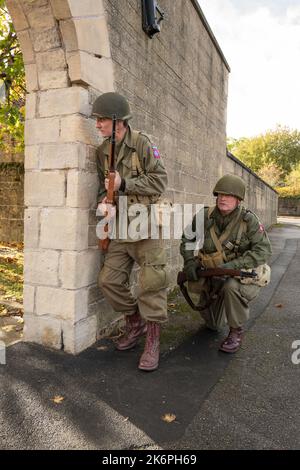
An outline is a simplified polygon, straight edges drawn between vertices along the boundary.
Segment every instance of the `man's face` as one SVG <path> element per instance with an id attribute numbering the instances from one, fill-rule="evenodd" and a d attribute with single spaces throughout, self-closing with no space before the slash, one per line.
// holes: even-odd
<path id="1" fill-rule="evenodd" d="M 100 132 L 103 138 L 104 137 L 110 137 L 112 134 L 112 119 L 108 118 L 101 118 L 97 117 L 96 122 L 96 127 Z M 120 142 L 123 138 L 125 134 L 127 129 L 124 125 L 124 122 L 121 120 L 117 120 L 116 125 L 116 140 Z"/>
<path id="2" fill-rule="evenodd" d="M 100 132 L 103 137 L 110 137 L 112 133 L 112 119 L 107 118 L 97 117 L 96 122 L 96 127 Z"/>
<path id="3" fill-rule="evenodd" d="M 232 212 L 238 205 L 240 201 L 239 200 L 236 196 L 228 195 L 220 193 L 219 193 L 217 197 L 217 206 L 220 212 L 224 215 L 226 215 Z"/>

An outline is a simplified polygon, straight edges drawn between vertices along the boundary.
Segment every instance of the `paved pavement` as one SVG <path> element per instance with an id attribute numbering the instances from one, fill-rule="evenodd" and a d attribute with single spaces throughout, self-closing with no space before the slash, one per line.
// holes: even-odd
<path id="1" fill-rule="evenodd" d="M 300 416 L 299 412 L 300 392 L 299 388 L 300 366 L 292 363 L 292 343 L 300 338 L 299 306 L 300 250 L 300 219 L 283 218 L 270 232 L 273 247 L 272 264 L 272 282 L 252 304 L 251 317 L 241 351 L 234 355 L 227 355 L 218 351 L 218 345 L 222 337 L 201 329 L 196 335 L 162 358 L 159 370 L 152 373 L 143 373 L 136 368 L 141 349 L 121 353 L 114 350 L 110 343 L 103 341 L 76 357 L 60 352 L 48 350 L 36 345 L 22 343 L 14 344 L 7 349 L 7 364 L 0 366 L 0 449 L 7 449 L 276 449 L 295 449 L 300 447 Z M 160 419 L 165 413 L 175 414 L 177 419 L 170 424 Z M 56 396 L 64 397 L 59 404 L 51 400 Z"/>

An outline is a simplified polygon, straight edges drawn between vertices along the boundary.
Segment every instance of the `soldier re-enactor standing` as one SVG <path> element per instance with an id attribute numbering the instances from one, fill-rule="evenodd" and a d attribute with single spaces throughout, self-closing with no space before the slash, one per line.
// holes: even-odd
<path id="1" fill-rule="evenodd" d="M 215 207 L 204 207 L 204 243 L 197 256 L 194 256 L 194 250 L 188 249 L 188 243 L 195 241 L 197 236 L 191 241 L 183 234 L 180 251 L 184 259 L 184 270 L 187 276 L 190 292 L 200 293 L 199 306 L 203 305 L 202 315 L 208 328 L 216 330 L 228 323 L 230 333 L 220 346 L 220 350 L 229 353 L 237 352 L 241 344 L 243 333 L 243 327 L 249 316 L 249 302 L 257 297 L 262 286 L 266 285 L 270 279 L 270 268 L 265 264 L 271 255 L 271 247 L 269 239 L 262 224 L 254 213 L 242 206 L 241 202 L 245 195 L 245 183 L 240 177 L 228 174 L 222 177 L 216 184 L 213 193 L 217 198 Z M 248 278 L 241 279 L 235 278 L 214 278 L 197 280 L 196 268 L 200 264 L 207 268 L 218 267 L 236 269 L 253 269 L 258 273 L 258 277 L 254 279 Z M 196 215 L 191 223 L 195 234 L 196 226 Z"/>
<path id="2" fill-rule="evenodd" d="M 121 351 L 133 348 L 136 344 L 139 337 L 146 334 L 145 348 L 139 362 L 139 369 L 149 371 L 157 369 L 159 360 L 160 330 L 160 325 L 167 320 L 167 292 L 168 278 L 166 270 L 166 254 L 162 239 L 151 239 L 149 233 L 136 240 L 129 237 L 122 239 L 111 239 L 99 277 L 99 284 L 104 296 L 116 312 L 125 314 L 126 326 L 125 334 L 117 341 L 116 348 Z M 146 134 L 132 129 L 128 123 L 132 116 L 128 102 L 121 94 L 111 92 L 100 95 L 94 103 L 92 113 L 97 119 L 96 127 L 105 139 L 98 149 L 97 156 L 97 167 L 99 179 L 98 208 L 103 213 L 107 211 L 106 192 L 108 188 L 108 165 L 113 114 L 117 117 L 116 132 L 116 145 L 115 166 L 116 172 L 114 189 L 119 196 L 127 196 L 128 205 L 140 203 L 145 205 L 149 209 L 151 204 L 156 203 L 167 186 L 167 174 L 159 152 Z M 129 278 L 135 261 L 140 266 L 139 281 L 139 290 L 136 299 L 132 295 L 129 284 Z"/>

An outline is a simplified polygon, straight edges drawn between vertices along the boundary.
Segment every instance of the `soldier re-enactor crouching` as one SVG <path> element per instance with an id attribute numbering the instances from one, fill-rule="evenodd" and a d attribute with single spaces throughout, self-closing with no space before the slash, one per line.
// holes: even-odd
<path id="1" fill-rule="evenodd" d="M 99 277 L 99 284 L 104 296 L 116 312 L 124 313 L 126 321 L 126 327 L 125 334 L 117 341 L 116 348 L 121 351 L 133 348 L 136 344 L 140 336 L 146 334 L 145 348 L 139 362 L 139 369 L 149 371 L 157 369 L 159 361 L 160 331 L 160 325 L 167 320 L 167 294 L 168 278 L 166 268 L 166 253 L 162 239 L 151 239 L 151 232 L 136 239 L 118 237 L 110 241 L 109 245 Z M 157 202 L 167 186 L 167 174 L 159 152 L 146 134 L 132 129 L 128 123 L 132 116 L 128 102 L 123 96 L 117 93 L 109 92 L 98 97 L 94 103 L 92 113 L 97 119 L 97 127 L 104 139 L 97 152 L 97 169 L 99 178 L 98 209 L 103 215 L 107 211 L 108 167 L 113 114 L 117 117 L 116 132 L 116 143 L 115 166 L 116 172 L 114 189 L 118 196 L 127 196 L 128 206 L 140 203 L 149 209 L 151 205 Z M 132 295 L 129 284 L 129 278 L 135 261 L 140 266 L 139 283 L 139 291 L 136 299 Z M 120 216 L 117 203 L 117 221 Z"/>
<path id="2" fill-rule="evenodd" d="M 208 328 L 215 330 L 221 328 L 227 323 L 229 327 L 229 334 L 220 346 L 220 350 L 229 353 L 237 352 L 241 344 L 244 324 L 249 319 L 249 302 L 257 297 L 262 286 L 267 285 L 270 279 L 270 267 L 265 264 L 271 255 L 271 247 L 269 239 L 263 226 L 256 215 L 242 206 L 241 202 L 245 195 L 245 183 L 240 177 L 233 175 L 225 175 L 216 183 L 213 193 L 217 198 L 215 207 L 204 207 L 204 243 L 197 256 L 194 256 L 194 250 L 189 249 L 188 244 L 196 240 L 197 236 L 191 241 L 183 233 L 180 251 L 184 259 L 184 270 L 189 281 L 188 287 L 191 292 L 200 294 L 199 306 L 203 305 L 202 315 Z M 254 269 L 258 275 L 255 279 L 247 278 L 240 279 L 234 278 L 202 278 L 197 281 L 196 267 L 200 264 L 207 269 L 216 267 L 247 270 Z M 196 229 L 196 215 L 192 223 L 194 234 Z"/>

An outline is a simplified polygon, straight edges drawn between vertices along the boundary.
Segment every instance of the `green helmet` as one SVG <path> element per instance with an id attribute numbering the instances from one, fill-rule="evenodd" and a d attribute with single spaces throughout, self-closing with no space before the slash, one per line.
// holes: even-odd
<path id="1" fill-rule="evenodd" d="M 214 196 L 216 196 L 220 193 L 235 196 L 239 199 L 243 200 L 245 196 L 245 191 L 246 187 L 245 183 L 241 177 L 235 175 L 227 174 L 220 178 L 217 182 L 213 191 Z"/>
<path id="2" fill-rule="evenodd" d="M 113 92 L 109 92 L 103 94 L 96 99 L 93 105 L 92 111 L 92 115 L 97 117 L 112 118 L 115 114 L 117 119 L 122 120 L 128 120 L 132 117 L 129 104 L 123 95 Z"/>

